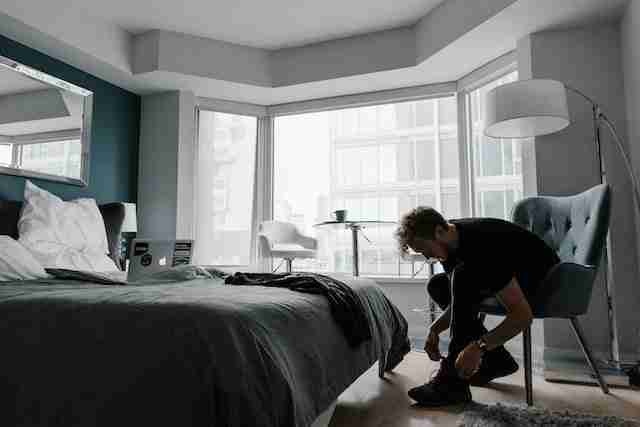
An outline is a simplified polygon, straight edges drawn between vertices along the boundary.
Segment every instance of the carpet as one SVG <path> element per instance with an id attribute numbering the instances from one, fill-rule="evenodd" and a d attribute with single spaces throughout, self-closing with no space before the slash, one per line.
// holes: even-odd
<path id="1" fill-rule="evenodd" d="M 598 416 L 568 412 L 552 412 L 537 408 L 525 408 L 500 405 L 485 405 L 474 403 L 466 407 L 460 427 L 548 427 L 552 426 L 565 427 L 640 427 L 640 422 L 609 416 Z"/>

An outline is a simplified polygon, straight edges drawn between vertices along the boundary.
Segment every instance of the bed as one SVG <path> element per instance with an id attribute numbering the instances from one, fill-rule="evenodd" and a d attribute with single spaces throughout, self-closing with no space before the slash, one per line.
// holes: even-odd
<path id="1" fill-rule="evenodd" d="M 332 404 L 346 388 L 378 360 L 380 375 L 395 366 L 408 351 L 407 322 L 376 284 L 368 280 L 339 277 L 356 291 L 364 306 L 373 338 L 355 348 L 351 348 L 331 315 L 327 301 L 323 296 L 295 292 L 287 289 L 252 286 L 227 286 L 220 278 L 123 286 L 107 286 L 81 281 L 46 279 L 34 281 L 0 283 L 0 401 L 0 425 L 25 426 L 189 425 L 194 426 L 310 426 L 322 414 L 326 419 Z M 118 254 L 119 207 L 101 205 L 112 254 Z M 19 202 L 0 202 L 1 234 L 12 234 L 11 221 L 18 219 Z"/>

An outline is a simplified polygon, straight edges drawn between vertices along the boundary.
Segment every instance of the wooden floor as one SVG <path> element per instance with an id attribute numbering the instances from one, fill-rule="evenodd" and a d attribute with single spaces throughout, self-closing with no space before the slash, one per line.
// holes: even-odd
<path id="1" fill-rule="evenodd" d="M 435 410 L 416 407 L 406 393 L 409 388 L 424 382 L 438 365 L 430 361 L 424 353 L 411 352 L 399 366 L 383 380 L 378 378 L 376 364 L 340 396 L 330 427 L 417 426 L 423 427 L 436 426 L 458 426 L 463 407 L 451 407 Z M 541 377 L 534 377 L 534 397 L 536 406 L 554 410 L 564 410 L 603 415 L 615 415 L 623 417 L 640 419 L 640 391 L 634 390 L 612 389 L 612 395 L 604 395 L 599 388 L 552 383 L 545 382 Z M 524 401 L 523 374 L 521 370 L 515 374 L 499 380 L 492 384 L 490 388 L 472 388 L 473 397 L 476 402 L 488 404 L 495 403 L 522 405 Z"/>

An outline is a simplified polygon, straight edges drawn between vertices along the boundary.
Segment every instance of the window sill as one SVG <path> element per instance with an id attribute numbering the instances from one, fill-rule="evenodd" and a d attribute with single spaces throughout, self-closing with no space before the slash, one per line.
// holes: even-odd
<path id="1" fill-rule="evenodd" d="M 380 285 L 401 285 L 424 286 L 426 282 L 427 278 L 419 278 L 397 277 L 392 277 L 370 276 L 361 276 L 367 278 L 373 280 Z"/>

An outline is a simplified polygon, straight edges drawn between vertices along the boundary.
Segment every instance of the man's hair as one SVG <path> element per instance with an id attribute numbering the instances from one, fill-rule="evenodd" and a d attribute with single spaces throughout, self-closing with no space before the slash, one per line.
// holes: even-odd
<path id="1" fill-rule="evenodd" d="M 407 254 L 409 248 L 416 237 L 430 240 L 435 238 L 435 229 L 438 224 L 447 228 L 447 221 L 438 211 L 431 207 L 424 206 L 420 206 L 411 210 L 402 217 L 399 225 L 395 233 L 401 255 Z"/>

